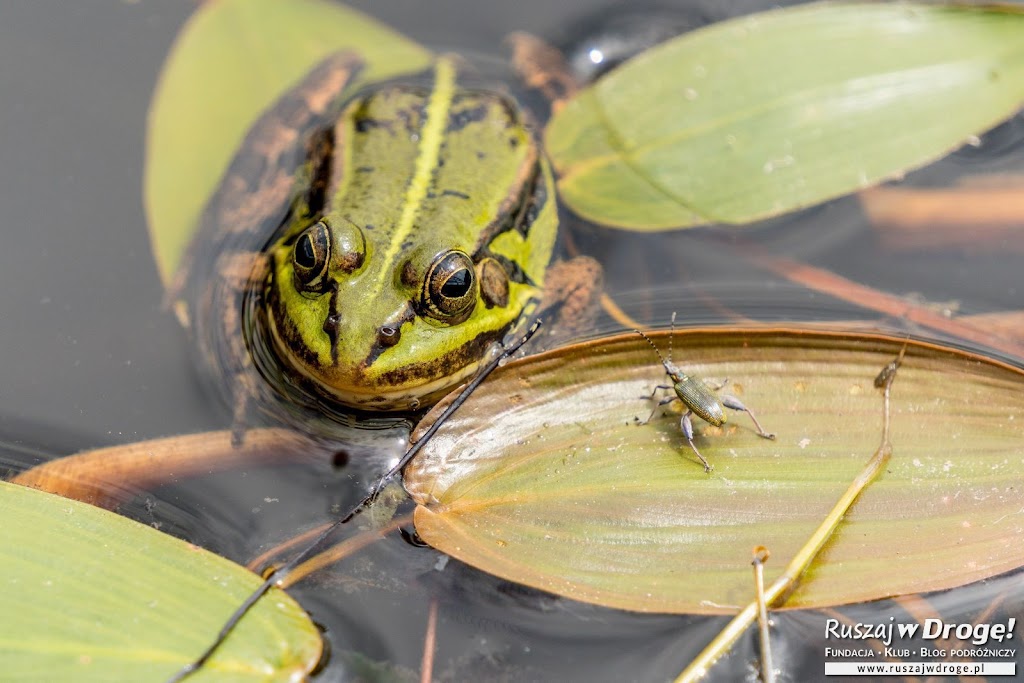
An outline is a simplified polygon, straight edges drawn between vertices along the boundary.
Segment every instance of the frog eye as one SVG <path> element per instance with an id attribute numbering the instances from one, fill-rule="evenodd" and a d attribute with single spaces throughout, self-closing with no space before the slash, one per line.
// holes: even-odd
<path id="1" fill-rule="evenodd" d="M 296 281 L 299 289 L 309 292 L 322 292 L 325 283 L 330 254 L 330 233 L 324 221 L 320 221 L 301 233 L 294 243 L 292 259 Z"/>
<path id="2" fill-rule="evenodd" d="M 428 271 L 424 285 L 422 303 L 427 314 L 438 320 L 451 323 L 460 322 L 469 316 L 476 302 L 477 296 L 477 286 L 474 270 L 474 264 L 468 255 L 460 251 L 453 250 L 444 253 L 434 260 Z"/>

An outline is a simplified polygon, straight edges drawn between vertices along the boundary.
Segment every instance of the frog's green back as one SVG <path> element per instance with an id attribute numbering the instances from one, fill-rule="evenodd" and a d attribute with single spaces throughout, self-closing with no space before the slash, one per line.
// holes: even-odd
<path id="1" fill-rule="evenodd" d="M 500 340 L 539 296 L 554 244 L 557 216 L 549 172 L 532 133 L 515 103 L 500 93 L 462 88 L 452 59 L 439 59 L 428 83 L 400 82 L 372 88 L 350 101 L 333 129 L 328 187 L 321 206 L 305 206 L 272 246 L 266 317 L 269 335 L 282 363 L 291 366 L 318 391 L 348 405 L 373 410 L 409 410 L 435 399 L 476 370 L 491 344 Z"/>

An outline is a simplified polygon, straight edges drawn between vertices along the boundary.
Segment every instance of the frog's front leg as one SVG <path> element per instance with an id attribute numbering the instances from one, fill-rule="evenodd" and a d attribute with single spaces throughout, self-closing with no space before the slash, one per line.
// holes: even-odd
<path id="1" fill-rule="evenodd" d="M 538 37 L 524 32 L 514 32 L 507 39 L 513 50 L 512 60 L 513 66 L 520 78 L 527 87 L 539 91 L 551 104 L 552 112 L 556 112 L 567 100 L 574 96 L 580 85 L 574 76 L 562 52 Z"/>
<path id="2" fill-rule="evenodd" d="M 249 420 L 248 412 L 251 402 L 271 401 L 270 388 L 256 370 L 246 339 L 243 316 L 246 296 L 255 295 L 264 284 L 269 270 L 269 258 L 265 253 L 238 252 L 224 254 L 218 259 L 215 271 L 216 282 L 208 288 L 209 300 L 201 301 L 205 318 L 219 329 L 209 331 L 216 343 L 201 346 L 200 351 L 217 356 L 204 359 L 207 367 L 221 367 L 232 412 L 231 432 L 233 445 L 237 447 L 242 444 Z"/>
<path id="3" fill-rule="evenodd" d="M 269 238 L 287 220 L 297 188 L 307 187 L 307 192 L 318 191 L 319 170 L 330 162 L 330 138 L 326 135 L 363 63 L 352 53 L 338 53 L 325 58 L 297 85 L 260 116 L 252 126 L 200 218 L 199 228 L 166 295 L 183 325 L 191 333 L 201 361 L 212 379 L 219 384 L 232 411 L 234 443 L 240 444 L 244 433 L 247 408 L 253 398 L 261 401 L 271 390 L 255 370 L 242 325 L 246 293 L 259 297 L 269 269 L 267 256 L 260 253 Z"/>
<path id="4" fill-rule="evenodd" d="M 268 260 L 266 254 L 255 252 L 226 252 L 215 258 L 210 280 L 203 289 L 196 292 L 190 303 L 196 322 L 193 330 L 198 336 L 196 349 L 199 363 L 215 374 L 216 388 L 221 392 L 232 411 L 232 441 L 235 446 L 242 444 L 247 421 L 246 415 L 251 399 L 261 396 L 264 386 L 254 366 L 246 340 L 243 317 L 246 295 L 256 293 L 265 280 L 268 269 Z"/>
<path id="5" fill-rule="evenodd" d="M 531 352 L 555 347 L 592 330 L 601 306 L 601 296 L 603 288 L 603 269 L 597 261 L 587 256 L 578 256 L 569 260 L 556 262 L 549 267 L 545 275 L 545 287 L 535 315 L 545 320 L 545 325 L 533 346 Z"/>

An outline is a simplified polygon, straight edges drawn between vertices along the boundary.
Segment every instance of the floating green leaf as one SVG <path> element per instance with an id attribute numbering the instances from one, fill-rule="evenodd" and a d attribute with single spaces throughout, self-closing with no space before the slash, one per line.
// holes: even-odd
<path id="1" fill-rule="evenodd" d="M 689 450 L 678 427 L 679 413 L 639 425 L 656 403 L 643 397 L 666 378 L 649 345 L 633 334 L 563 348 L 512 363 L 496 371 L 442 428 L 406 470 L 405 486 L 418 504 L 414 524 L 423 539 L 438 549 L 495 575 L 583 601 L 642 612 L 729 613 L 752 599 L 750 549 L 761 544 L 772 550 L 765 581 L 774 580 L 878 448 L 882 429 L 883 401 L 872 380 L 898 353 L 904 340 L 809 332 L 700 330 L 675 333 L 675 356 L 688 370 L 707 378 L 732 378 L 727 390 L 742 398 L 778 440 L 759 439 L 746 415 L 732 413 L 722 430 L 695 420 L 696 444 L 716 469 L 707 475 Z M 1020 492 L 1024 486 L 1024 371 L 953 350 L 911 342 L 892 390 L 892 458 L 879 478 L 862 494 L 786 606 L 799 607 L 834 605 L 957 586 L 1024 565 L 1024 524 Z"/>
<path id="2" fill-rule="evenodd" d="M 314 65 L 330 53 L 348 49 L 360 54 L 367 63 L 366 80 L 374 80 L 425 67 L 429 59 L 428 51 L 356 11 L 322 0 L 211 0 L 202 4 L 183 29 L 166 63 L 150 110 L 144 194 L 155 258 L 165 284 L 173 273 L 196 226 L 198 217 L 246 132 L 261 112 Z"/>
<path id="3" fill-rule="evenodd" d="M 810 205 L 892 178 L 943 155 L 1015 112 L 1024 100 L 1024 14 L 1012 7 L 958 7 L 902 3 L 813 4 L 732 19 L 682 36 L 642 54 L 602 78 L 570 101 L 552 120 L 545 135 L 549 153 L 560 174 L 561 196 L 576 212 L 594 221 L 643 231 L 713 222 L 744 223 Z"/>
<path id="4" fill-rule="evenodd" d="M 201 653 L 237 606 L 261 583 L 261 578 L 221 557 L 132 521 L 89 505 L 0 481 L 0 517 L 4 522 L 0 551 L 4 588 L 0 602 L 0 678 L 12 681 L 128 681 L 165 680 Z M 318 631 L 301 608 L 285 593 L 274 590 L 254 607 L 204 669 L 188 680 L 253 682 L 302 680 L 318 662 L 322 647 Z"/>

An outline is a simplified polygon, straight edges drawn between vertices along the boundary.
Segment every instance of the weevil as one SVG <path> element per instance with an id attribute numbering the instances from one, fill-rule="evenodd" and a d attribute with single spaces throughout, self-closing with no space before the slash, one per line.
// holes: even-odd
<path id="1" fill-rule="evenodd" d="M 743 404 L 737 397 L 727 394 L 716 395 L 728 380 L 712 388 L 702 379 L 685 373 L 672 362 L 672 342 L 676 316 L 673 312 L 669 342 L 668 360 L 663 356 L 658 348 L 646 334 L 638 329 L 633 330 L 646 340 L 654 349 L 673 385 L 657 385 L 651 395 L 642 398 L 651 399 L 656 395 L 657 391 L 671 389 L 676 394 L 660 401 L 645 421 L 639 424 L 645 424 L 651 420 L 659 408 L 674 401 L 681 401 L 686 409 L 680 420 L 680 427 L 690 447 L 702 463 L 706 472 L 711 472 L 713 468 L 694 444 L 694 434 L 690 415 L 694 414 L 710 424 L 717 427 L 727 423 L 727 417 L 724 408 L 747 413 L 751 418 L 760 437 L 774 440 L 776 435 L 765 431 L 752 411 Z"/>

